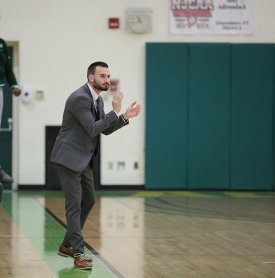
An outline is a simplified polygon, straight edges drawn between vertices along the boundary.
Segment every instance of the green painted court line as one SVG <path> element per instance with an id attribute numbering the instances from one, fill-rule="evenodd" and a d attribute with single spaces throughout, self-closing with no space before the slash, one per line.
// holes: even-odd
<path id="1" fill-rule="evenodd" d="M 50 214 L 46 212 L 43 206 L 39 202 L 39 201 L 43 202 L 43 198 L 40 200 L 25 194 L 6 192 L 3 195 L 1 204 L 17 225 L 22 233 L 27 237 L 42 258 L 47 264 L 56 277 L 68 278 L 72 277 L 76 278 L 81 277 L 86 278 L 90 277 L 97 278 L 112 278 L 123 277 L 115 274 L 103 263 L 97 255 L 93 254 L 86 248 L 85 253 L 93 258 L 93 269 L 89 271 L 78 270 L 73 267 L 73 260 L 70 258 L 63 258 L 57 254 L 57 249 L 64 236 L 65 230 Z"/>

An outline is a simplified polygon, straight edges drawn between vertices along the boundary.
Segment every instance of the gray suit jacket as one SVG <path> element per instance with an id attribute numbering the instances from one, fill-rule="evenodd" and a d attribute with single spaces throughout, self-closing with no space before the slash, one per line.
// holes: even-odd
<path id="1" fill-rule="evenodd" d="M 99 115 L 100 119 L 96 122 L 94 104 L 92 95 L 87 84 L 85 84 L 70 95 L 66 102 L 63 117 L 62 124 L 54 146 L 51 155 L 50 161 L 60 164 L 74 171 L 83 171 L 88 165 L 93 155 L 98 139 L 99 134 L 102 133 L 108 135 L 120 128 L 126 125 L 121 116 L 117 117 L 116 113 L 112 111 L 106 114 L 104 112 L 104 106 L 103 99 L 99 95 Z"/>

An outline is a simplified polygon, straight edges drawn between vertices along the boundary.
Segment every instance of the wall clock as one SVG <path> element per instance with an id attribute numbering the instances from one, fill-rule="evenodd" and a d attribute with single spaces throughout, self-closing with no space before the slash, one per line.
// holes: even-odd
<path id="1" fill-rule="evenodd" d="M 126 11 L 126 29 L 131 32 L 139 34 L 146 33 L 148 33 L 152 31 L 152 10 L 149 8 L 128 8 Z"/>

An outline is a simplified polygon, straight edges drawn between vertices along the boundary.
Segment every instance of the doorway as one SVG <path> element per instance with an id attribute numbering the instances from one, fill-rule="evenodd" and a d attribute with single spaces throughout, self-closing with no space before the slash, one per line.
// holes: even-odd
<path id="1" fill-rule="evenodd" d="M 12 172 L 12 130 L 11 126 L 12 112 L 12 98 L 11 91 L 10 87 L 6 83 L 4 87 L 3 88 L 3 94 L 4 104 L 2 118 L 2 122 L 0 130 L 0 154 L 1 154 L 0 158 L 0 162 L 2 167 L 7 173 L 11 174 Z M 12 49 L 10 46 L 8 49 L 10 53 L 10 54 L 12 58 Z M 10 189 L 10 185 L 4 185 L 5 190 L 6 188 Z"/>

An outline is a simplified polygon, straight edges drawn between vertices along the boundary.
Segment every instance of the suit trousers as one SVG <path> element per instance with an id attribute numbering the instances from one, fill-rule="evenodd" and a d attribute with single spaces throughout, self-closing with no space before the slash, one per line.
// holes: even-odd
<path id="1" fill-rule="evenodd" d="M 82 230 L 89 213 L 91 210 L 95 202 L 95 194 L 94 181 L 93 176 L 92 169 L 89 165 L 81 172 L 75 172 L 64 166 L 56 163 L 52 163 L 54 167 L 57 172 L 61 185 L 62 191 L 64 192 L 65 200 L 66 217 L 67 225 L 67 231 L 64 238 L 63 243 L 66 247 L 72 247 L 75 253 L 84 253 L 84 240 Z"/>

